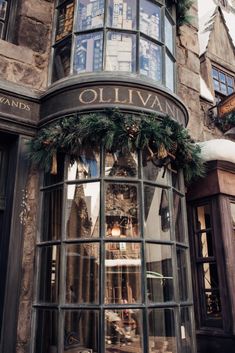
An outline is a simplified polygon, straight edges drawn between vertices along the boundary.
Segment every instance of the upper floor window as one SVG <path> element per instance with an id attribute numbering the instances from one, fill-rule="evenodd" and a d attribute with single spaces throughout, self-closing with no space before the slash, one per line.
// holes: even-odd
<path id="1" fill-rule="evenodd" d="M 13 40 L 15 24 L 15 19 L 18 1 L 19 0 L 0 0 L 0 39 L 5 39 L 3 40 L 11 41 Z"/>
<path id="2" fill-rule="evenodd" d="M 214 67 L 213 66 L 212 71 L 213 83 L 215 92 L 224 95 L 229 95 L 234 92 L 234 77 Z"/>
<path id="3" fill-rule="evenodd" d="M 174 46 L 175 26 L 173 18 L 165 5 L 165 1 L 135 0 L 69 0 L 65 1 L 59 0 L 57 4 L 56 30 L 53 48 L 53 59 L 52 82 L 71 75 L 104 71 L 115 71 L 141 75 L 164 85 L 173 91 L 175 84 L 174 76 L 175 66 Z"/>

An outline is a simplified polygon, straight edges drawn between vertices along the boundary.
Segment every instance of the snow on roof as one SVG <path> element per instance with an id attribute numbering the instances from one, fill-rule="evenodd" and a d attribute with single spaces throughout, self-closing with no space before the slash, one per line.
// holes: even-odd
<path id="1" fill-rule="evenodd" d="M 209 89 L 206 83 L 202 77 L 200 75 L 200 94 L 202 98 L 204 98 L 210 102 L 214 103 L 214 98 Z"/>
<path id="2" fill-rule="evenodd" d="M 210 34 L 213 27 L 214 20 L 216 16 L 216 12 L 217 6 L 216 1 L 212 0 L 198 0 L 199 27 L 199 41 L 200 55 L 202 55 L 206 50 L 208 43 Z M 230 35 L 232 40 L 235 47 L 235 6 L 233 0 L 229 0 L 228 2 L 230 6 L 234 8 L 234 12 L 225 9 L 221 7 L 222 12 Z"/>
<path id="3" fill-rule="evenodd" d="M 205 162 L 215 160 L 226 161 L 230 162 L 235 163 L 235 142 L 229 140 L 223 139 L 214 139 L 208 141 L 200 142 L 196 143 L 201 147 L 201 157 Z"/>

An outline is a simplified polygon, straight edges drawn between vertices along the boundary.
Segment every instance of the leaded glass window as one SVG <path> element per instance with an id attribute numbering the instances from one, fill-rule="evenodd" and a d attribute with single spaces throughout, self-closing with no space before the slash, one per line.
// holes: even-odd
<path id="1" fill-rule="evenodd" d="M 191 340 L 192 299 L 190 293 L 188 257 L 188 244 L 184 226 L 185 222 L 183 185 L 181 174 L 172 176 L 169 170 L 158 167 L 147 158 L 147 151 L 130 151 L 132 152 L 95 150 L 88 148 L 80 152 L 73 164 L 69 166 L 67 158 L 60 157 L 58 161 L 59 170 L 57 176 L 46 175 L 41 189 L 42 199 L 42 216 L 37 249 L 38 277 L 34 313 L 35 340 L 34 353 L 88 352 L 93 353 L 129 352 L 144 353 L 164 351 L 174 353 L 194 353 L 194 347 Z M 210 266 L 210 276 L 213 271 L 213 262 Z"/>
<path id="2" fill-rule="evenodd" d="M 86 73 L 96 73 L 100 71 L 116 71 L 146 77 L 154 82 L 165 86 L 174 92 L 175 84 L 174 76 L 175 66 L 175 48 L 174 44 L 175 30 L 175 23 L 169 8 L 165 6 L 165 0 L 154 1 L 150 0 L 69 0 L 57 2 L 56 26 L 53 49 L 52 82 L 68 76 Z"/>

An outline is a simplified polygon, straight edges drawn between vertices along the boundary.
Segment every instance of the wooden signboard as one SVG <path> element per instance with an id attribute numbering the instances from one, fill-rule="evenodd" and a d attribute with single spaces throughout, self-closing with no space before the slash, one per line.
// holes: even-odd
<path id="1" fill-rule="evenodd" d="M 233 112 L 235 112 L 235 93 L 233 93 L 223 101 L 219 103 L 218 108 L 218 117 L 221 118 Z"/>

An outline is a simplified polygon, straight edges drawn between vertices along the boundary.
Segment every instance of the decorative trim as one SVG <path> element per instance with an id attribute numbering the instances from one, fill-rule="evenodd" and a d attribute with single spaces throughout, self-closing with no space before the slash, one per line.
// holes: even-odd
<path id="1" fill-rule="evenodd" d="M 190 137 L 187 130 L 168 116 L 161 120 L 157 115 L 151 114 L 143 114 L 139 115 L 130 113 L 125 113 L 115 109 L 87 114 L 79 113 L 63 117 L 40 130 L 37 135 L 29 144 L 29 154 L 31 161 L 48 172 L 51 170 L 52 175 L 57 173 L 57 154 L 62 153 L 70 155 L 71 165 L 76 160 L 78 155 L 87 147 L 93 146 L 97 150 L 102 144 L 106 150 L 113 152 L 119 149 L 133 151 L 137 149 L 146 151 L 149 159 L 155 166 L 159 167 L 170 168 L 174 173 L 183 168 L 185 179 L 187 183 L 196 178 L 204 175 L 204 169 L 203 162 L 200 157 L 200 148 Z"/>

